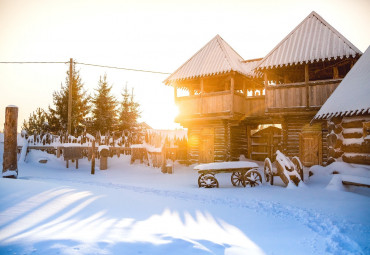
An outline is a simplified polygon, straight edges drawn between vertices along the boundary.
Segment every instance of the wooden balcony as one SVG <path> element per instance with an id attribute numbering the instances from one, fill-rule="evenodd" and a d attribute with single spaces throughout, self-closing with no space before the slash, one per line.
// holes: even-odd
<path id="1" fill-rule="evenodd" d="M 247 97 L 240 93 L 234 92 L 233 94 L 229 91 L 224 91 L 220 92 L 207 93 L 200 95 L 181 97 L 176 98 L 176 103 L 179 109 L 179 114 L 175 121 L 180 123 L 188 121 L 206 119 L 212 120 L 213 119 L 229 119 L 240 120 L 247 116 L 256 116 L 263 115 L 265 111 L 265 101 L 264 96 Z"/>
<path id="2" fill-rule="evenodd" d="M 301 112 L 314 112 L 318 111 L 340 83 L 342 79 L 334 79 L 336 80 L 315 81 L 311 81 L 307 83 L 304 82 L 300 83 L 276 85 L 277 86 L 268 86 L 266 90 L 266 107 L 267 113 L 278 113 Z"/>

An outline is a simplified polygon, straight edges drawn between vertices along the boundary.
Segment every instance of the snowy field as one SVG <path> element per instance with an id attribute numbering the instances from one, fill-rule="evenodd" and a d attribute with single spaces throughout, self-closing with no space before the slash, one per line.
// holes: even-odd
<path id="1" fill-rule="evenodd" d="M 174 175 L 164 174 L 158 169 L 144 166 L 137 163 L 129 165 L 129 157 L 108 158 L 108 170 L 100 171 L 98 160 L 95 175 L 90 175 L 90 163 L 85 159 L 80 161 L 78 171 L 72 163 L 67 170 L 63 159 L 38 151 L 32 151 L 27 157 L 26 163 L 19 166 L 19 179 L 0 178 L 0 254 L 220 254 L 370 254 L 370 193 L 368 188 L 344 188 L 329 172 L 352 167 L 334 163 L 330 168 L 313 167 L 314 175 L 298 188 L 294 187 L 284 188 L 275 176 L 276 186 L 266 184 L 253 188 L 233 187 L 230 181 L 230 173 L 217 175 L 220 185 L 219 189 L 199 189 L 197 185 L 197 172 L 190 167 L 175 165 Z M 359 175 L 368 175 L 369 169 L 355 169 Z M 45 158 L 49 161 L 45 165 L 38 162 L 40 158 Z M 2 162 L 3 144 L 0 142 L 0 162 Z"/>

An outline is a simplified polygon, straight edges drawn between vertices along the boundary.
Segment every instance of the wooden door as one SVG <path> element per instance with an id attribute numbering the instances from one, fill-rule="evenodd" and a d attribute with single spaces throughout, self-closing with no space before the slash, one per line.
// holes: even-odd
<path id="1" fill-rule="evenodd" d="M 322 163 L 322 134 L 321 132 L 307 133 L 302 132 L 300 135 L 300 159 L 303 165 L 307 167 L 315 165 L 321 165 Z"/>
<path id="2" fill-rule="evenodd" d="M 203 128 L 201 131 L 200 137 L 199 152 L 199 162 L 202 163 L 207 163 L 214 162 L 214 129 L 212 128 Z"/>

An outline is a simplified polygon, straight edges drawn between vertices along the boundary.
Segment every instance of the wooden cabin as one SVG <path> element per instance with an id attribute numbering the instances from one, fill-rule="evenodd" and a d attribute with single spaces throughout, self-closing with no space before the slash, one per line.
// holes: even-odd
<path id="1" fill-rule="evenodd" d="M 343 161 L 349 163 L 365 164 L 370 165 L 370 46 L 339 85 L 338 87 L 321 108 L 314 118 L 313 122 L 320 120 L 327 120 L 328 132 L 328 163 L 339 161 Z"/>
<path id="2" fill-rule="evenodd" d="M 361 52 L 341 34 L 316 13 L 312 12 L 270 52 L 265 56 L 256 69 L 264 74 L 265 96 L 265 113 L 276 122 L 281 123 L 283 136 L 282 145 L 284 153 L 290 156 L 299 155 L 304 165 L 308 166 L 325 163 L 327 159 L 326 139 L 327 131 L 326 123 L 321 123 L 321 127 L 311 127 L 307 125 L 321 107 L 343 79 L 360 56 Z"/>
<path id="3" fill-rule="evenodd" d="M 277 143 L 288 156 L 301 155 L 306 166 L 326 162 L 326 152 L 325 148 L 327 131 L 326 123 L 315 129 L 307 127 L 313 117 L 360 56 L 361 52 L 317 14 L 312 12 L 268 54 L 263 59 L 245 60 L 237 53 L 218 35 L 214 38 L 165 80 L 165 84 L 173 86 L 175 99 L 180 113 L 176 121 L 188 129 L 189 155 L 192 162 L 206 162 L 238 160 L 241 153 L 249 158 L 272 157 L 271 150 L 260 148 L 264 147 L 269 148 L 274 145 L 269 143 Z M 252 133 L 266 123 L 281 126 L 280 135 L 274 128 L 273 135 L 276 139 L 261 143 L 254 143 Z"/>
<path id="4" fill-rule="evenodd" d="M 247 145 L 245 127 L 239 123 L 247 116 L 258 116 L 264 113 L 264 96 L 255 96 L 257 90 L 261 93 L 263 89 L 262 79 L 251 71 L 261 59 L 246 61 L 229 46 L 218 34 L 183 65 L 166 79 L 165 83 L 174 87 L 175 101 L 179 109 L 180 114 L 175 120 L 188 130 L 189 155 L 191 162 L 205 162 L 224 161 L 238 159 L 239 155 L 246 153 Z M 251 96 L 247 96 L 249 90 Z"/>

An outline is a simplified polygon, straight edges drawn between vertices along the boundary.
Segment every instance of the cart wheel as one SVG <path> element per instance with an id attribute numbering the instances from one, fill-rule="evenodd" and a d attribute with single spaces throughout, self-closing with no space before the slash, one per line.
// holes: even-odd
<path id="1" fill-rule="evenodd" d="M 304 181 L 304 177 L 303 166 L 300 160 L 297 156 L 294 156 L 292 159 L 292 161 L 295 166 L 297 171 L 300 176 L 302 181 Z"/>
<path id="2" fill-rule="evenodd" d="M 271 185 L 273 185 L 273 177 L 272 164 L 269 158 L 266 158 L 264 164 L 264 177 L 266 182 L 270 182 Z"/>
<path id="3" fill-rule="evenodd" d="M 199 188 L 203 186 L 204 184 L 204 174 L 200 174 L 198 178 L 198 184 Z"/>
<path id="4" fill-rule="evenodd" d="M 245 176 L 245 185 L 247 186 L 254 187 L 259 185 L 262 184 L 262 178 L 260 174 L 257 170 L 252 169 L 248 171 Z"/>
<path id="5" fill-rule="evenodd" d="M 235 186 L 241 186 L 243 185 L 243 181 L 244 175 L 240 172 L 236 172 L 238 171 L 234 172 L 233 172 L 231 176 L 231 181 L 234 187 Z"/>
<path id="6" fill-rule="evenodd" d="M 210 188 L 219 187 L 219 184 L 217 180 L 214 176 L 213 174 L 201 174 L 198 179 L 198 186 L 201 187 Z"/>

